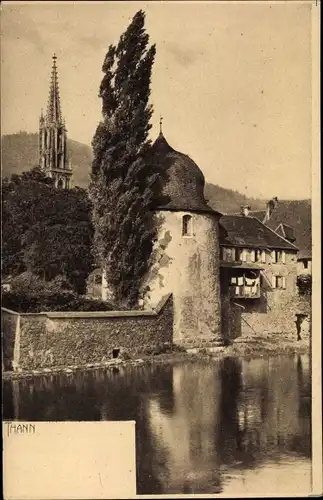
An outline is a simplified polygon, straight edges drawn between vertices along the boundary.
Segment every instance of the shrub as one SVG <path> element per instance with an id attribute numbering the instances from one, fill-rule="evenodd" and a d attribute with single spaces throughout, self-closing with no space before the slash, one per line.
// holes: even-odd
<path id="1" fill-rule="evenodd" d="M 67 280 L 63 276 L 58 276 L 52 281 L 46 282 L 31 273 L 25 272 L 12 279 L 12 285 L 11 290 L 3 293 L 2 298 L 2 306 L 23 313 L 32 312 L 36 313 L 50 311 L 107 311 L 115 309 L 111 303 L 94 300 L 81 296 L 76 295 Z"/>
<path id="2" fill-rule="evenodd" d="M 23 292 L 9 291 L 2 294 L 2 306 L 15 311 L 23 313 L 36 313 L 48 311 L 70 310 L 68 305 L 74 300 L 74 294 L 70 292 L 61 292 L 60 294 L 54 293 L 50 293 L 28 294 Z"/>
<path id="3" fill-rule="evenodd" d="M 95 311 L 110 311 L 116 309 L 110 302 L 106 302 L 94 299 L 90 299 L 83 297 L 75 297 L 68 305 L 70 311 L 82 311 L 86 312 Z"/>
<path id="4" fill-rule="evenodd" d="M 303 275 L 299 275 L 297 278 L 297 284 L 299 291 L 300 295 L 304 295 L 311 294 L 312 290 L 312 276 L 309 274 L 305 274 Z"/>

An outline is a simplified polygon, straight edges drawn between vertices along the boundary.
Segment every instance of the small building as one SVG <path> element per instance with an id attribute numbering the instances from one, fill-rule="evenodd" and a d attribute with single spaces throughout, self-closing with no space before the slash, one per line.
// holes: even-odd
<path id="1" fill-rule="evenodd" d="M 257 218 L 267 226 L 284 238 L 297 245 L 299 249 L 298 256 L 298 262 L 297 271 L 298 275 L 303 274 L 311 274 L 312 270 L 312 246 L 311 223 L 311 204 L 310 200 L 279 200 L 275 197 L 268 201 L 266 206 L 266 210 L 250 212 L 252 216 Z"/>
<path id="2" fill-rule="evenodd" d="M 257 334 L 294 331 L 295 303 L 298 293 L 296 281 L 297 277 L 297 258 L 298 248 L 291 242 L 268 227 L 250 214 L 247 207 L 242 207 L 241 215 L 223 215 L 220 220 L 220 264 L 222 311 L 222 326 L 224 334 L 227 338 Z"/>

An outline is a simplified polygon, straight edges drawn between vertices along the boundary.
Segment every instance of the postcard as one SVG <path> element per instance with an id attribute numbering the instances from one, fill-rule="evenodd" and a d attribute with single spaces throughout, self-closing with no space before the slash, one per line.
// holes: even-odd
<path id="1" fill-rule="evenodd" d="M 33 500 L 201 497 L 252 498 L 322 495 L 322 424 L 320 250 L 320 160 L 319 37 L 320 1 L 236 1 L 2 2 L 1 112 L 2 116 L 2 331 L 4 495 L 7 500 Z"/>

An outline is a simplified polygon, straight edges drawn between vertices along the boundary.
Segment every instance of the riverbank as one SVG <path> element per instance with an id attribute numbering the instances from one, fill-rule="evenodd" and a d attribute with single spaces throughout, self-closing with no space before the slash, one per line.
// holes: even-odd
<path id="1" fill-rule="evenodd" d="M 4 371 L 3 376 L 4 380 L 12 379 L 29 378 L 40 376 L 60 374 L 65 374 L 70 375 L 77 371 L 83 371 L 103 369 L 109 369 L 114 370 L 121 366 L 134 366 L 146 363 L 173 363 L 191 361 L 199 361 L 216 359 L 227 357 L 241 357 L 245 359 L 259 357 L 263 357 L 286 354 L 304 354 L 309 353 L 310 348 L 308 339 L 299 341 L 294 340 L 289 337 L 283 337 L 275 335 L 269 335 L 265 337 L 242 337 L 235 340 L 229 345 L 210 348 L 193 349 L 189 352 L 183 352 L 176 350 L 172 350 L 158 354 L 143 355 L 137 359 L 113 359 L 100 363 L 96 363 L 79 366 L 73 366 L 46 368 L 41 370 L 23 371 Z"/>

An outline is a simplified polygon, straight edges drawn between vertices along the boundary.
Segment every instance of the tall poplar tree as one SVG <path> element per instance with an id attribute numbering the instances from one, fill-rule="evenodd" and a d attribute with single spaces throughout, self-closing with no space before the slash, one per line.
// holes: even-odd
<path id="1" fill-rule="evenodd" d="M 155 45 L 149 46 L 149 37 L 145 30 L 145 13 L 140 10 L 135 15 L 116 46 L 110 45 L 103 64 L 102 70 L 104 74 L 100 88 L 99 96 L 102 100 L 102 120 L 98 126 L 92 142 L 94 156 L 91 179 L 90 192 L 93 207 L 94 243 L 94 251 L 99 264 L 105 272 L 108 284 L 116 302 L 121 307 L 136 307 L 143 277 L 147 271 L 156 233 L 151 208 L 158 192 L 158 173 L 149 160 L 150 142 L 147 137 L 151 126 L 149 122 L 153 111 L 149 102 L 151 75 L 155 54 Z"/>

